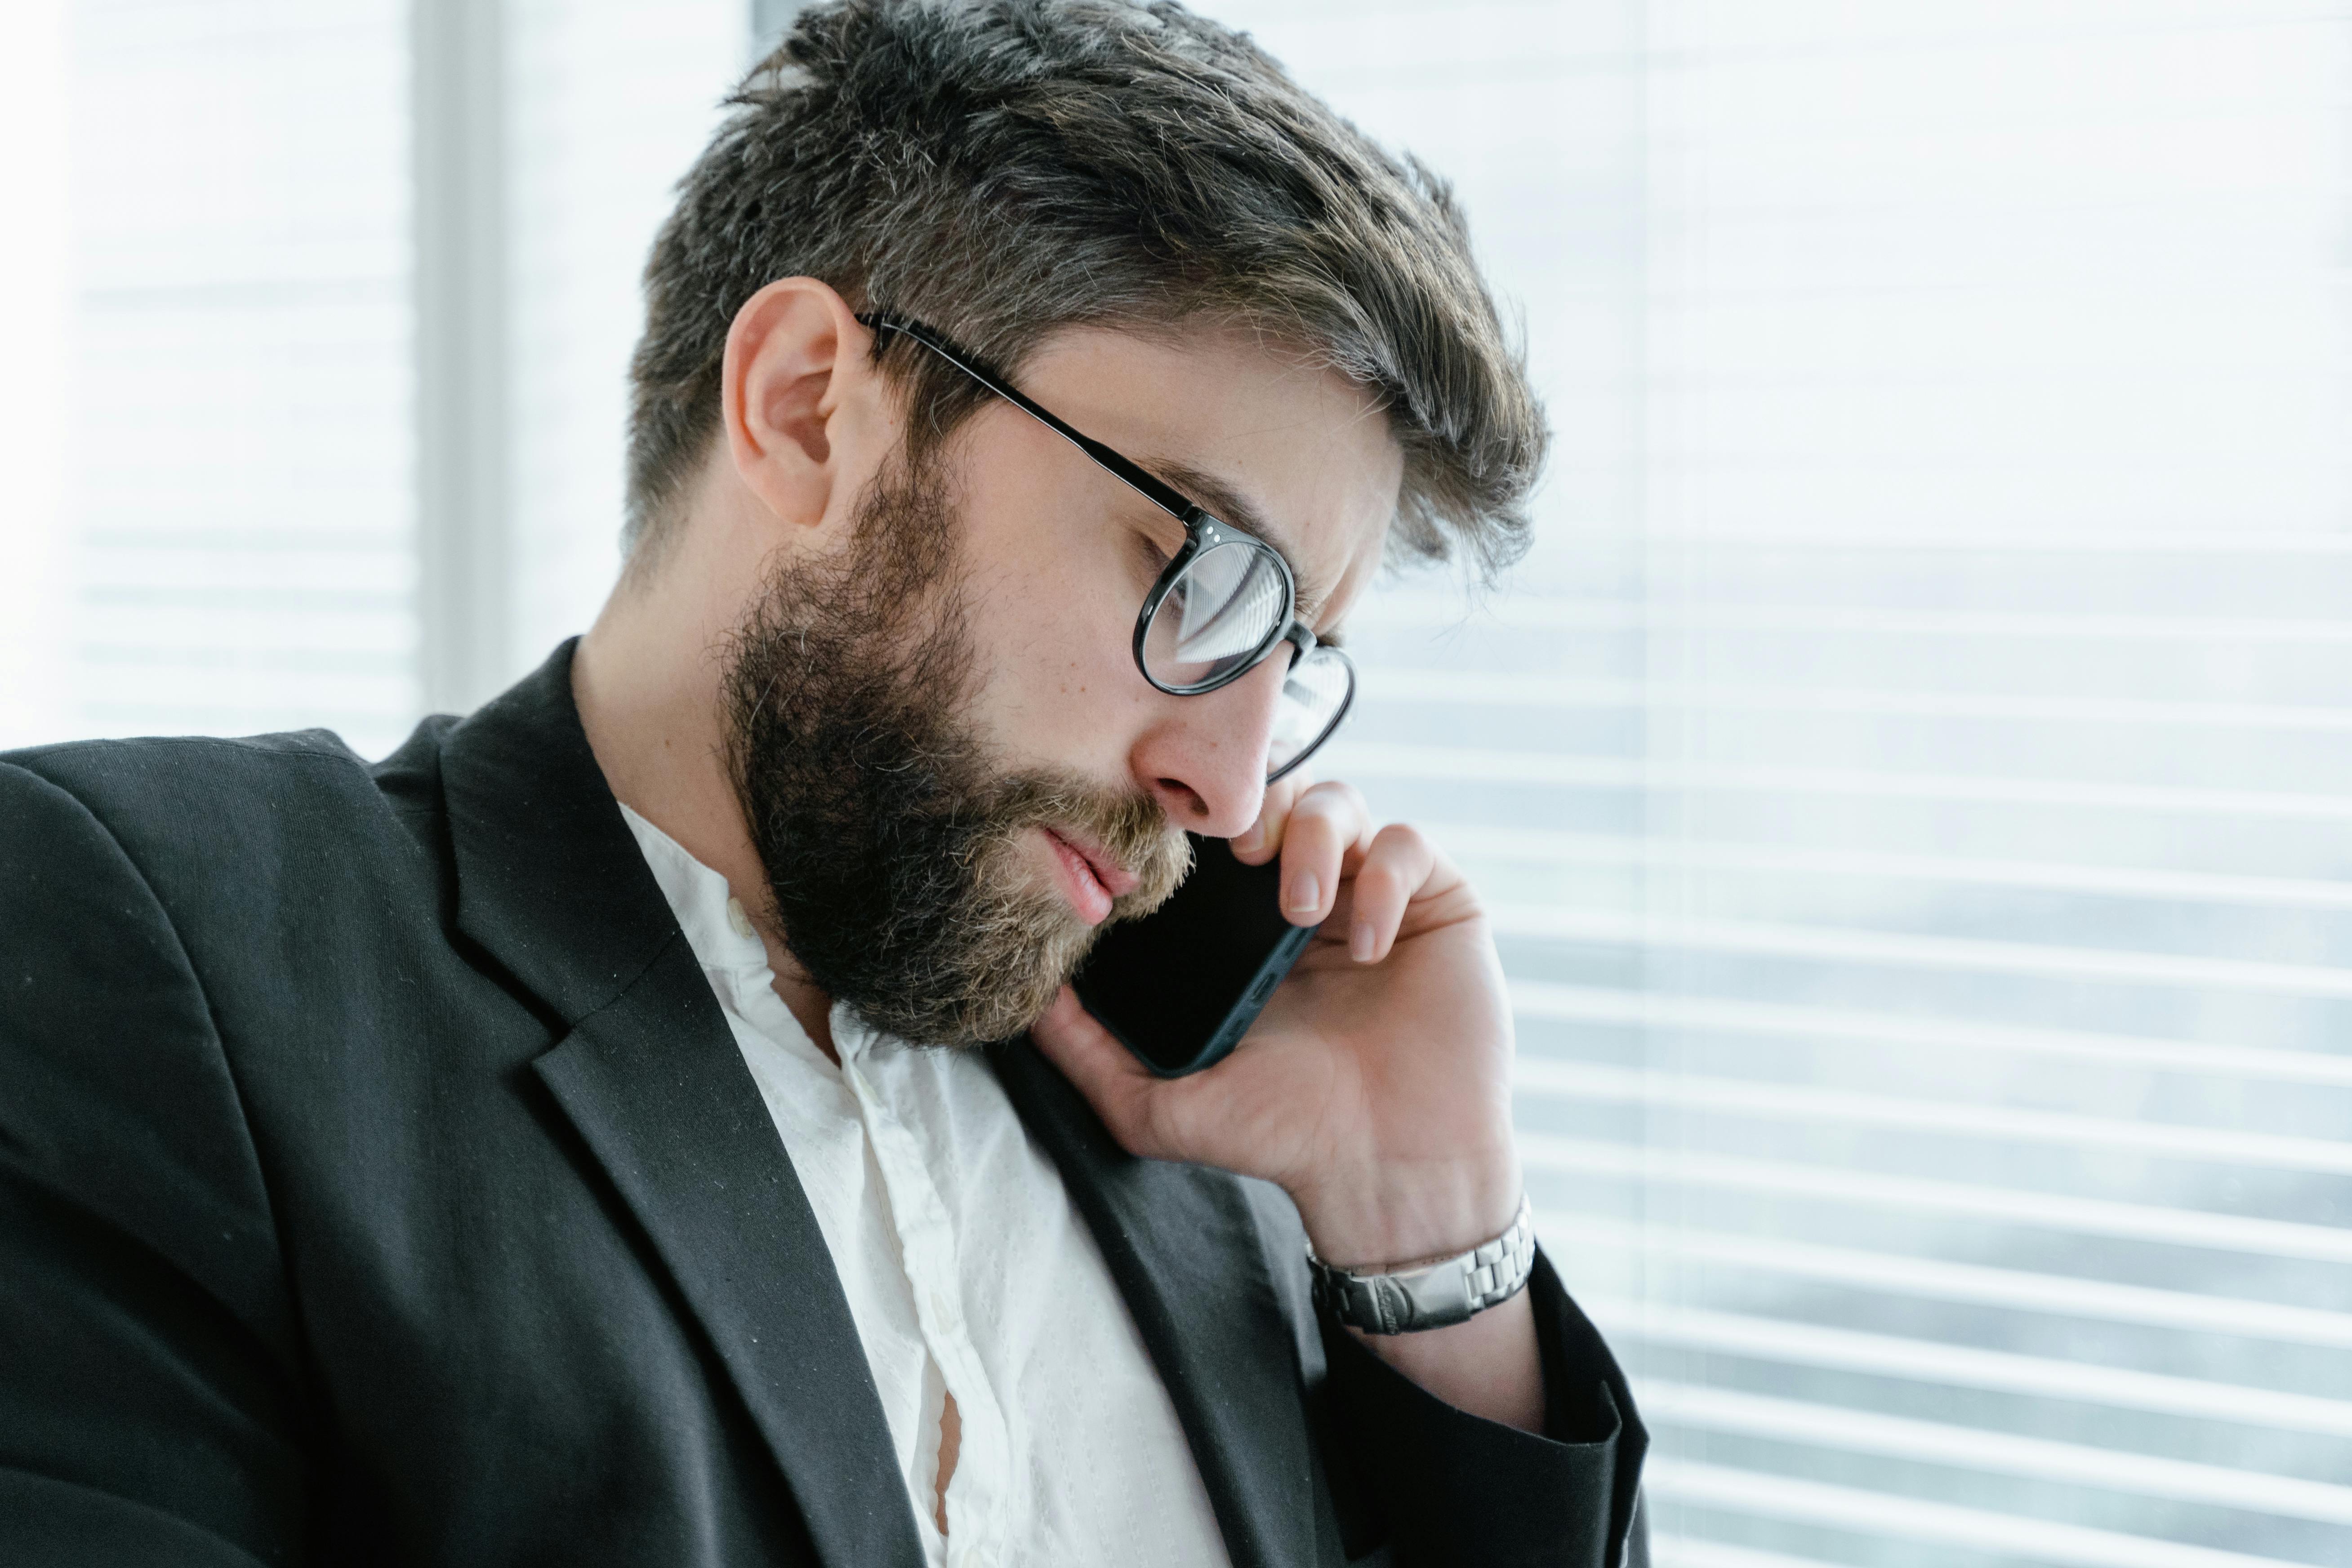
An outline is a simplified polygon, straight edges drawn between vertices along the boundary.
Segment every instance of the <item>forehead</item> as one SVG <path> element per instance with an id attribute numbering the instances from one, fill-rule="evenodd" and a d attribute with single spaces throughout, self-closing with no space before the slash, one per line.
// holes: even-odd
<path id="1" fill-rule="evenodd" d="M 1179 327 L 1150 335 L 1097 328 L 1073 329 L 1055 335 L 1033 356 L 1018 378 L 1024 391 L 1086 434 L 1118 448 L 1225 521 L 1262 535 L 1286 555 L 1300 579 L 1302 611 L 1315 620 L 1328 605 L 1343 611 L 1374 574 L 1398 502 L 1403 457 L 1379 406 L 1360 385 L 1257 336 L 1226 327 Z"/>

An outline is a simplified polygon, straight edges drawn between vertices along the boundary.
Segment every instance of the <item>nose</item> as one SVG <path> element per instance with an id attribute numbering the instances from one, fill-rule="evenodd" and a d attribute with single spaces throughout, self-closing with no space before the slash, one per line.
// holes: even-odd
<path id="1" fill-rule="evenodd" d="M 1135 777 L 1160 804 L 1173 825 L 1207 837 L 1234 837 L 1255 823 L 1263 804 L 1268 752 L 1289 651 L 1286 644 L 1234 683 L 1206 694 L 1181 697 L 1160 693 L 1160 714 L 1137 743 L 1131 761 Z"/>

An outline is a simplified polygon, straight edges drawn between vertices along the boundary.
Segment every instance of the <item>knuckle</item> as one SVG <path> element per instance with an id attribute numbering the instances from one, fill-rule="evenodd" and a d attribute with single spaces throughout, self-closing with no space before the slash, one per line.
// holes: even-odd
<path id="1" fill-rule="evenodd" d="M 1327 826 L 1341 839 L 1351 841 L 1360 837 L 1370 817 L 1362 796 L 1350 785 L 1329 784 L 1318 786 L 1300 800 L 1296 814 Z"/>
<path id="2" fill-rule="evenodd" d="M 1372 900 L 1384 902 L 1397 900 L 1411 890 L 1402 868 L 1386 862 L 1374 862 L 1367 865 L 1358 877 L 1358 882 L 1363 895 Z"/>
<path id="3" fill-rule="evenodd" d="M 1318 837 L 1336 840 L 1343 837 L 1337 815 L 1322 801 L 1302 801 L 1293 813 L 1291 820 L 1293 832 L 1306 832 Z"/>

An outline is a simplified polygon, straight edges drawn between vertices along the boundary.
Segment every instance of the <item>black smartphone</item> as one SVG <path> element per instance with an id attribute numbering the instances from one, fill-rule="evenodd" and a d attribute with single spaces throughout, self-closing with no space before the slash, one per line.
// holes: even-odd
<path id="1" fill-rule="evenodd" d="M 1258 868 L 1236 860 L 1225 840 L 1190 836 L 1194 867 L 1175 894 L 1160 910 L 1141 920 L 1115 925 L 1103 934 L 1072 982 L 1084 1006 L 1148 1067 L 1161 1077 L 1178 1077 L 1205 1069 L 1232 1052 L 1311 939 L 1316 928 L 1292 925 L 1281 913 L 1278 859 Z"/>

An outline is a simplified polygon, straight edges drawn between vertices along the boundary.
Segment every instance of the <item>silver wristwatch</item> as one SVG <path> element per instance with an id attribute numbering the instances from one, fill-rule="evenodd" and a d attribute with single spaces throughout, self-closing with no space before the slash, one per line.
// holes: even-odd
<path id="1" fill-rule="evenodd" d="M 1373 1334 L 1393 1334 L 1450 1326 L 1512 1297 L 1528 1283 L 1536 1250 L 1531 1212 L 1524 1195 L 1515 1220 L 1500 1237 L 1461 1255 L 1395 1272 L 1360 1273 L 1331 1267 L 1318 1258 L 1309 1243 L 1307 1256 L 1316 1300 L 1328 1306 L 1340 1323 Z"/>

